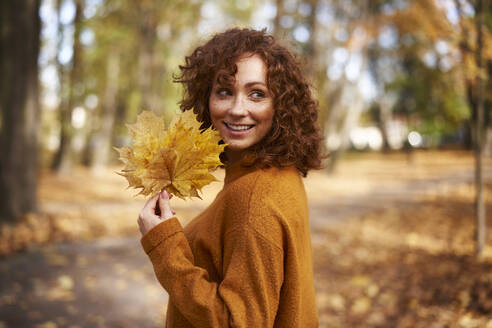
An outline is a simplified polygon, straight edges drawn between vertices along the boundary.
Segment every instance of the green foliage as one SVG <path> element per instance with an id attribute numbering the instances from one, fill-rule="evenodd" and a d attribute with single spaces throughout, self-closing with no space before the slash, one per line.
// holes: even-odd
<path id="1" fill-rule="evenodd" d="M 93 80 L 91 87 L 86 90 L 86 94 L 94 94 L 98 96 L 99 102 L 95 115 L 100 116 L 105 110 L 103 102 L 110 78 L 107 70 L 110 56 L 119 56 L 119 73 L 117 79 L 117 94 L 116 105 L 124 110 L 118 110 L 113 131 L 114 138 L 122 138 L 126 133 L 124 123 L 135 119 L 138 112 L 145 108 L 168 116 L 177 106 L 180 94 L 173 85 L 171 73 L 178 65 L 191 39 L 182 39 L 195 34 L 194 30 L 198 22 L 200 3 L 195 1 L 171 1 L 149 0 L 136 2 L 127 0 L 104 0 L 98 8 L 96 14 L 85 21 L 85 26 L 93 32 L 95 41 L 85 47 L 85 80 Z M 96 133 L 99 127 L 95 125 L 90 133 Z"/>
<path id="2" fill-rule="evenodd" d="M 406 70 L 394 81 L 387 85 L 387 91 L 395 92 L 400 95 L 395 107 L 395 113 L 405 115 L 411 118 L 410 123 L 411 127 L 427 135 L 440 135 L 453 132 L 462 125 L 463 121 L 470 117 L 470 110 L 465 98 L 464 91 L 456 80 L 452 78 L 452 72 L 444 72 L 436 68 L 429 67 L 417 59 L 413 59 L 406 62 Z"/>

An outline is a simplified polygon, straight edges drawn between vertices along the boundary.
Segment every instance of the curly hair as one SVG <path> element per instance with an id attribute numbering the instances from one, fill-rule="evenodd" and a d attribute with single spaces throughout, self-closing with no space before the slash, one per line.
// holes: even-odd
<path id="1" fill-rule="evenodd" d="M 301 69 L 301 65 L 295 56 L 285 47 L 277 43 L 273 36 L 267 34 L 265 29 L 259 31 L 246 28 L 242 29 L 234 28 L 215 35 L 205 44 L 196 48 L 191 55 L 185 58 L 185 64 L 179 66 L 181 74 L 174 77 L 174 82 L 183 83 L 185 93 L 180 105 L 182 111 L 193 109 L 202 124 L 202 128 L 206 128 L 212 125 L 209 108 L 209 100 L 214 80 L 221 82 L 234 80 L 237 69 L 236 63 L 242 55 L 251 54 L 257 54 L 263 59 L 267 68 L 266 84 L 273 97 L 274 116 L 272 122 L 272 127 L 263 140 L 248 149 L 249 165 L 254 165 L 282 167 L 294 165 L 304 177 L 310 169 L 320 169 L 323 157 L 322 139 L 317 122 L 317 103 L 313 98 L 309 85 Z"/>

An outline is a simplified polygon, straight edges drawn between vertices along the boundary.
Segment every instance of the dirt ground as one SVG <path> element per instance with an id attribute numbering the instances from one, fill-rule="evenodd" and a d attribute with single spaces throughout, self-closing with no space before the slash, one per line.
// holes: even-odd
<path id="1" fill-rule="evenodd" d="M 474 255 L 474 217 L 473 158 L 471 153 L 454 151 L 440 152 L 422 151 L 408 157 L 404 154 L 351 154 L 341 161 L 336 172 L 330 175 L 323 172 L 313 172 L 304 180 L 309 199 L 317 302 L 321 327 L 492 327 L 492 243 L 488 243 L 481 259 Z M 113 172 L 120 168 L 114 168 L 96 176 L 82 168 L 77 168 L 71 175 L 62 177 L 43 171 L 39 191 L 41 214 L 26 216 L 17 226 L 0 226 L 0 327 L 157 327 L 163 325 L 167 296 L 154 277 L 151 264 L 140 247 L 136 217 L 144 202 L 144 198 L 134 197 L 135 191 L 126 189 L 126 181 Z M 173 206 L 184 225 L 211 202 L 221 187 L 221 183 L 214 183 L 204 189 L 203 200 L 183 201 L 173 198 Z M 492 159 L 485 162 L 487 215 L 490 221 L 492 210 Z M 218 171 L 217 177 L 222 180 L 224 172 Z"/>

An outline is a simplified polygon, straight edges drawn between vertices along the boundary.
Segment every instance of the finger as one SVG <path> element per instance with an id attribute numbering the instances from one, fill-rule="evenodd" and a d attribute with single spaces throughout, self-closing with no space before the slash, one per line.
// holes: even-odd
<path id="1" fill-rule="evenodd" d="M 173 215 L 169 200 L 170 198 L 168 193 L 164 190 L 160 193 L 159 202 L 159 207 L 161 211 L 161 218 L 163 219 L 167 219 L 172 217 Z"/>
<path id="2" fill-rule="evenodd" d="M 153 200 L 157 200 L 157 198 L 159 195 L 159 193 L 158 193 L 151 198 L 147 200 L 145 205 L 144 207 L 150 204 L 150 202 L 151 204 Z"/>
<path id="3" fill-rule="evenodd" d="M 150 213 L 154 214 L 157 203 L 160 193 L 157 194 L 147 201 L 142 211 L 146 213 Z"/>
<path id="4" fill-rule="evenodd" d="M 173 198 L 173 194 L 168 193 L 169 197 L 169 199 L 172 199 Z M 164 187 L 161 191 L 161 192 L 166 190 L 164 189 Z"/>
<path id="5" fill-rule="evenodd" d="M 142 235 L 144 234 L 143 224 L 142 224 L 141 220 L 137 220 L 139 227 L 139 229 Z"/>
<path id="6" fill-rule="evenodd" d="M 173 215 L 177 214 L 176 213 L 176 211 L 175 210 L 171 210 Z"/>

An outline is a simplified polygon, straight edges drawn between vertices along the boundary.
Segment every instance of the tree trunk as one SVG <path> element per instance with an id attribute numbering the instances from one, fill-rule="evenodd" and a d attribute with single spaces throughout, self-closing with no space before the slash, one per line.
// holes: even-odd
<path id="1" fill-rule="evenodd" d="M 274 19 L 273 25 L 273 31 L 274 37 L 278 39 L 282 37 L 283 30 L 280 23 L 280 20 L 283 14 L 283 10 L 284 0 L 275 0 L 276 10 L 276 15 Z"/>
<path id="2" fill-rule="evenodd" d="M 490 126 L 486 128 L 484 144 L 483 150 L 484 148 L 483 154 L 484 156 L 488 156 L 488 157 L 492 156 L 492 126 L 491 128 Z"/>
<path id="3" fill-rule="evenodd" d="M 141 98 L 139 110 L 154 110 L 157 108 L 153 108 L 152 93 L 152 82 L 154 74 L 153 69 L 154 46 L 156 35 L 157 23 L 152 8 L 143 8 L 141 13 L 143 20 L 140 30 L 140 45 L 138 63 L 138 76 L 137 80 Z"/>
<path id="4" fill-rule="evenodd" d="M 0 149 L 0 221 L 8 221 L 12 222 L 26 214 L 37 210 L 38 139 L 40 111 L 39 97 L 38 68 L 37 64 L 40 42 L 40 23 L 39 14 L 40 0 L 1 0 L 0 5 L 0 108 L 1 112 Z"/>
<path id="5" fill-rule="evenodd" d="M 103 99 L 102 108 L 103 112 L 101 118 L 101 124 L 100 131 L 97 132 L 92 141 L 91 149 L 91 168 L 94 174 L 98 174 L 105 168 L 110 158 L 111 142 L 112 131 L 114 125 L 117 106 L 117 95 L 119 88 L 119 84 L 120 56 L 119 51 L 112 51 L 107 63 L 106 72 L 106 85 Z"/>
<path id="6" fill-rule="evenodd" d="M 333 173 L 336 169 L 339 160 L 350 146 L 350 132 L 353 128 L 357 126 L 357 122 L 361 114 L 364 107 L 363 102 L 360 95 L 355 97 L 355 98 L 352 104 L 348 107 L 345 105 L 339 105 L 344 109 L 345 115 L 343 119 L 341 130 L 339 131 L 338 135 L 340 139 L 340 145 L 338 148 L 331 152 L 326 170 L 329 173 Z M 355 86 L 348 89 L 356 95 Z"/>
<path id="7" fill-rule="evenodd" d="M 59 110 L 60 128 L 60 142 L 59 147 L 52 164 L 52 169 L 62 174 L 70 172 L 73 163 L 72 142 L 74 131 L 71 120 L 73 109 L 76 103 L 74 91 L 76 85 L 80 79 L 80 60 L 81 50 L 80 35 L 82 28 L 81 24 L 83 8 L 82 0 L 76 0 L 76 11 L 74 21 L 73 49 L 72 62 L 69 74 L 68 79 L 64 79 L 63 67 L 59 64 L 60 88 L 62 92 L 62 98 Z"/>
<path id="8" fill-rule="evenodd" d="M 486 64 L 487 70 L 487 78 L 488 78 L 485 89 L 486 94 L 489 95 L 485 101 L 485 113 L 484 124 L 486 132 L 485 131 L 484 150 L 484 156 L 492 157 L 492 97 L 489 96 L 492 95 L 492 59 L 488 59 Z M 492 15 L 492 1 L 489 1 L 488 4 L 487 14 L 490 18 Z M 489 31 L 492 31 L 492 20 L 489 19 L 487 27 Z"/>
<path id="9" fill-rule="evenodd" d="M 339 160 L 350 145 L 350 133 L 353 128 L 356 127 L 360 116 L 364 108 L 364 105 L 362 97 L 358 91 L 355 83 L 345 82 L 345 86 L 343 86 L 341 90 L 346 95 L 340 95 L 337 102 L 332 109 L 328 121 L 330 128 L 328 128 L 328 132 L 329 136 L 337 136 L 340 145 L 331 151 L 326 171 L 329 173 L 333 173 L 336 169 Z M 351 100 L 350 104 L 346 103 L 347 94 L 351 94 Z"/>
<path id="10" fill-rule="evenodd" d="M 318 0 L 310 0 L 306 2 L 311 6 L 311 11 L 308 17 L 307 16 L 306 24 L 310 31 L 310 38 L 305 47 L 305 55 L 308 60 L 307 67 L 306 66 L 308 76 L 310 77 L 311 81 L 314 81 L 316 74 L 318 70 L 318 66 L 324 58 L 319 58 L 319 54 L 317 42 L 319 29 L 318 27 L 318 23 L 316 18 L 316 14 L 318 10 Z"/>
<path id="11" fill-rule="evenodd" d="M 483 68 L 483 60 L 482 56 L 483 46 L 483 0 L 478 0 L 476 8 L 477 36 L 477 47 L 476 54 L 477 66 L 479 73 L 477 76 L 477 110 L 475 148 L 475 174 L 476 196 L 475 204 L 476 206 L 476 249 L 477 255 L 481 255 L 486 242 L 486 233 L 485 208 L 483 187 L 484 185 L 482 168 L 484 137 L 484 94 L 485 82 L 482 74 Z"/>
<path id="12" fill-rule="evenodd" d="M 381 133 L 382 139 L 382 152 L 387 154 L 391 149 L 388 134 L 388 126 L 392 116 L 392 111 L 395 99 L 383 91 L 379 93 L 378 100 L 374 105 L 374 116 L 377 126 Z M 384 83 L 381 79 L 380 69 L 378 67 L 378 58 L 380 58 L 382 54 L 377 42 L 373 45 L 369 45 L 367 50 L 368 64 L 368 68 L 378 89 L 383 90 L 384 88 Z M 370 5 L 370 11 L 371 15 L 374 15 L 374 7 Z"/>
<path id="13" fill-rule="evenodd" d="M 345 78 L 340 78 L 341 81 L 328 83 L 329 87 L 326 88 L 324 93 L 326 101 L 325 108 L 329 108 L 329 111 L 324 110 L 322 116 L 324 113 L 324 120 L 322 121 L 324 134 L 326 138 L 327 145 L 330 155 L 326 168 L 325 167 L 326 172 L 330 174 L 334 172 L 340 156 L 339 150 L 342 143 L 342 137 L 340 131 L 340 125 L 344 118 L 344 108 L 342 104 L 342 100 L 344 91 L 347 86 L 347 82 Z"/>
<path id="14" fill-rule="evenodd" d="M 389 142 L 388 129 L 389 124 L 391 117 L 392 109 L 392 105 L 388 104 L 383 98 L 379 105 L 378 111 L 377 124 L 382 136 L 382 152 L 386 153 L 390 151 L 391 149 Z"/>
<path id="15" fill-rule="evenodd" d="M 483 155 L 488 157 L 492 156 L 492 99 L 489 95 L 484 101 L 484 127 L 485 131 L 483 151 Z M 485 94 L 492 95 L 492 59 L 488 59 L 486 64 L 487 70 L 487 75 L 488 79 L 485 85 Z M 492 15 L 492 1 L 489 2 L 488 15 Z M 492 20 L 487 26 L 489 30 L 492 30 Z"/>

